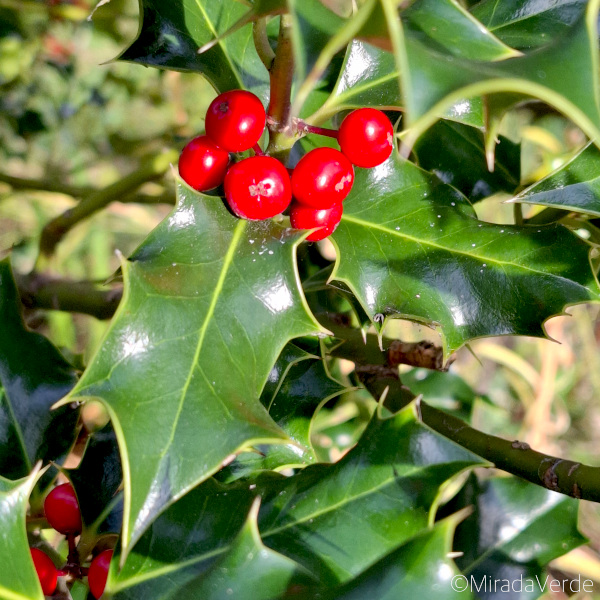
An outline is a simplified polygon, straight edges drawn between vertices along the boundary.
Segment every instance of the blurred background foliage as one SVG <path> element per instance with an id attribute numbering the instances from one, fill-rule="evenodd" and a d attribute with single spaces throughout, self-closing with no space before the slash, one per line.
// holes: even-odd
<path id="1" fill-rule="evenodd" d="M 11 253 L 16 273 L 43 272 L 53 276 L 103 283 L 119 268 L 118 251 L 126 257 L 168 212 L 175 193 L 170 173 L 139 188 L 145 202 L 114 202 L 70 230 L 49 259 L 38 254 L 42 228 L 93 190 L 103 188 L 139 169 L 145 159 L 166 149 L 180 150 L 188 139 L 203 131 L 203 116 L 215 93 L 207 82 L 197 75 L 146 68 L 114 60 L 136 33 L 138 25 L 137 0 L 111 0 L 94 9 L 95 3 L 87 0 L 0 0 L 0 254 Z M 481 431 L 525 441 L 540 451 L 600 467 L 600 370 L 598 306 L 579 306 L 547 323 L 547 334 L 557 342 L 511 337 L 479 340 L 460 350 L 451 368 L 461 393 L 449 394 L 449 376 L 406 368 L 403 375 L 414 391 L 427 390 L 429 403 L 470 413 L 472 424 Z M 521 146 L 521 187 L 537 181 L 568 160 L 585 142 L 584 136 L 567 119 L 545 108 L 528 106 L 511 112 L 504 121 L 502 134 Z M 320 457 L 336 459 L 354 442 L 375 406 L 365 393 L 358 391 L 332 399 L 318 415 L 312 434 Z M 27 310 L 28 324 L 46 335 L 73 360 L 84 365 L 99 343 L 108 323 L 86 315 L 48 310 Z M 586 575 L 600 583 L 600 508 L 582 501 L 581 526 L 591 543 L 557 560 L 556 569 Z M 511 224 L 515 218 L 513 205 L 501 203 L 510 195 L 496 195 L 475 204 L 480 219 Z M 429 340 L 439 342 L 434 332 L 422 326 L 398 321 L 391 324 L 386 334 L 407 341 Z M 349 371 L 342 360 L 330 364 L 331 375 L 344 379 Z M 320 251 L 330 259 L 332 249 L 325 242 Z M 523 207 L 526 218 L 541 208 Z M 589 238 L 589 230 L 581 229 L 580 234 Z"/>

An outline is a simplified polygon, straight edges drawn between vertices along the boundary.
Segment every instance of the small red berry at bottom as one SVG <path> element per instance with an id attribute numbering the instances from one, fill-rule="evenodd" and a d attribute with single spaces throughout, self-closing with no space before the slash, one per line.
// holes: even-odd
<path id="1" fill-rule="evenodd" d="M 44 502 L 44 510 L 46 518 L 51 526 L 57 531 L 64 534 L 79 534 L 82 529 L 81 514 L 75 491 L 70 483 L 64 483 L 54 488 L 47 496 Z"/>
<path id="2" fill-rule="evenodd" d="M 338 133 L 338 142 L 343 153 L 354 165 L 365 168 L 370 168 L 381 164 L 391 155 L 393 148 L 393 127 L 389 119 L 382 111 L 371 108 L 362 108 L 351 112 L 343 120 Z"/>
<path id="3" fill-rule="evenodd" d="M 293 197 L 299 202 L 316 209 L 329 208 L 343 201 L 351 190 L 354 180 L 354 172 L 351 162 L 340 151 L 327 147 L 321 147 L 310 151 L 302 157 L 294 169 L 291 177 Z"/>
<path id="4" fill-rule="evenodd" d="M 102 596 L 105 588 L 110 564 L 113 554 L 113 550 L 108 549 L 101 552 L 91 562 L 88 572 L 88 585 L 93 596 L 98 599 Z"/>
<path id="5" fill-rule="evenodd" d="M 281 213 L 287 208 L 291 200 L 291 183 L 287 169 L 277 159 L 267 156 L 255 156 L 245 159 L 234 165 L 228 170 L 224 184 L 226 199 L 231 209 L 237 216 L 251 220 L 263 220 Z"/>
<path id="6" fill-rule="evenodd" d="M 218 186 L 223 182 L 229 163 L 229 153 L 219 147 L 207 136 L 199 136 L 190 141 L 183 150 L 180 156 L 178 166 L 180 175 L 185 182 L 197 191 L 207 191 Z"/>
<path id="7" fill-rule="evenodd" d="M 42 589 L 44 595 L 47 596 L 54 594 L 57 586 L 58 571 L 49 556 L 42 551 L 36 548 L 31 548 L 30 550 L 32 558 Z"/>
<path id="8" fill-rule="evenodd" d="M 296 202 L 293 202 L 290 211 L 290 219 L 292 227 L 299 229 L 312 229 L 317 227 L 321 227 L 309 235 L 306 239 L 309 241 L 318 241 L 326 238 L 335 230 L 341 219 L 343 211 L 341 202 L 327 209 L 315 209 Z"/>

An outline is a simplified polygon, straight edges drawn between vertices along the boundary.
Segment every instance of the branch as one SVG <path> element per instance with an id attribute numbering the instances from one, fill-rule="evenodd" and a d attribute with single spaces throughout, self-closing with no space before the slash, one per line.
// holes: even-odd
<path id="1" fill-rule="evenodd" d="M 37 273 L 26 275 L 14 274 L 23 305 L 28 308 L 37 308 L 89 314 L 99 319 L 108 319 L 112 317 L 122 297 L 122 288 L 104 289 L 91 281 L 74 281 L 66 279 L 60 279 Z"/>
<path id="2" fill-rule="evenodd" d="M 292 23 L 290 15 L 282 14 L 280 20 L 280 28 L 275 56 L 270 71 L 270 101 L 267 116 L 267 124 L 270 134 L 270 138 L 267 153 L 271 155 L 288 153 L 295 140 L 292 130 L 291 113 L 291 95 L 294 73 L 294 61 L 292 39 Z"/>
<path id="3" fill-rule="evenodd" d="M 267 18 L 263 17 L 253 23 L 253 39 L 257 53 L 261 61 L 270 72 L 275 58 L 275 54 L 269 42 L 266 28 L 267 22 Z"/>
<path id="4" fill-rule="evenodd" d="M 70 229 L 82 220 L 114 201 L 120 200 L 144 183 L 161 177 L 169 167 L 171 163 L 177 160 L 178 154 L 174 149 L 166 152 L 156 155 L 145 161 L 139 169 L 133 173 L 103 189 L 93 192 L 72 208 L 66 211 L 48 223 L 42 231 L 40 246 L 42 253 L 48 255 L 52 254 L 56 246 Z"/>
<path id="5" fill-rule="evenodd" d="M 494 464 L 498 468 L 544 488 L 576 498 L 600 502 L 600 468 L 584 465 L 580 463 L 551 456 L 533 450 L 524 442 L 506 440 L 474 429 L 461 420 L 423 402 L 419 402 L 419 412 L 423 423 L 461 446 Z M 391 410 L 395 411 L 406 405 L 414 396 L 401 383 L 397 373 L 383 372 L 377 374 L 373 371 L 365 376 L 360 373 L 366 369 L 362 366 L 356 373 L 370 393 L 377 399 L 386 389 L 385 405 Z"/>
<path id="6" fill-rule="evenodd" d="M 84 196 L 94 192 L 94 188 L 73 186 L 57 182 L 42 180 L 38 180 L 16 177 L 5 174 L 0 172 L 0 182 L 5 183 L 15 189 L 21 189 L 59 193 L 71 196 L 76 198 Z"/>

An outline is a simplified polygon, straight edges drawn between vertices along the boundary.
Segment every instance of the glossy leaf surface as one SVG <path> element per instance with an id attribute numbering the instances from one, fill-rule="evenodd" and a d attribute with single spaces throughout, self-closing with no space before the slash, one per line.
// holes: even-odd
<path id="1" fill-rule="evenodd" d="M 514 596 L 520 598 L 537 598 L 542 592 L 535 578 L 538 577 L 542 584 L 546 581 L 545 565 L 553 559 L 566 553 L 584 543 L 585 539 L 577 529 L 578 504 L 576 500 L 539 487 L 516 478 L 497 478 L 479 482 L 472 476 L 465 487 L 451 505 L 450 511 L 461 505 L 474 505 L 475 511 L 458 527 L 455 539 L 455 550 L 464 552 L 464 556 L 456 560 L 466 577 L 472 576 L 478 584 L 486 577 L 493 579 L 507 578 L 517 582 L 522 575 L 524 581 L 531 580 L 535 583 L 533 593 L 523 585 L 523 594 Z M 489 588 L 486 593 L 479 594 L 483 598 L 492 598 Z"/>
<path id="2" fill-rule="evenodd" d="M 209 0 L 183 0 L 176 2 L 163 2 L 159 0 L 140 0 L 141 24 L 137 39 L 121 54 L 120 59 L 154 67 L 203 73 L 219 92 L 241 88 L 250 90 L 266 101 L 268 90 L 268 74 L 255 49 L 252 37 L 252 26 L 249 24 L 223 38 L 213 47 L 201 54 L 197 52 L 199 48 L 226 32 L 248 13 L 248 8 L 235 0 L 224 0 L 217 2 Z"/>
<path id="3" fill-rule="evenodd" d="M 434 173 L 444 182 L 452 185 L 474 202 L 499 192 L 513 193 L 520 185 L 520 146 L 501 136 L 495 150 L 494 172 L 490 172 L 487 167 L 484 134 L 474 128 L 441 119 L 423 134 L 415 146 L 414 151 L 421 167 Z"/>
<path id="4" fill-rule="evenodd" d="M 489 29 L 511 47 L 526 50 L 536 48 L 547 44 L 556 37 L 564 34 L 581 18 L 587 4 L 587 0 L 570 0 L 557 2 L 553 0 L 532 1 L 514 0 L 484 0 L 475 5 L 472 10 L 472 14 L 477 18 Z"/>
<path id="5" fill-rule="evenodd" d="M 157 590 L 186 568 L 202 571 L 232 543 L 255 496 L 261 495 L 262 503 L 258 521 L 262 539 L 267 546 L 295 560 L 317 576 L 324 585 L 333 585 L 353 578 L 426 527 L 441 486 L 452 476 L 481 462 L 478 458 L 422 425 L 417 419 L 414 405 L 410 405 L 392 417 L 381 419 L 375 416 L 356 447 L 335 465 L 313 465 L 291 477 L 264 475 L 252 482 L 239 482 L 228 487 L 210 480 L 189 493 L 158 518 L 128 557 L 123 569 L 111 585 L 114 590 L 121 590 L 116 598 L 130 598 L 138 585 Z"/>
<path id="6" fill-rule="evenodd" d="M 543 336 L 543 321 L 552 315 L 561 313 L 566 305 L 599 298 L 599 290 L 589 264 L 589 246 L 561 226 L 522 227 L 484 223 L 477 220 L 470 205 L 459 193 L 411 163 L 392 158 L 378 168 L 358 171 L 352 193 L 346 201 L 343 219 L 332 238 L 339 249 L 338 261 L 332 278 L 341 280 L 353 290 L 372 319 L 380 323 L 383 317 L 399 317 L 426 322 L 439 328 L 443 336 L 446 352 L 455 350 L 471 338 L 491 335 L 516 334 Z M 370 190 L 377 188 L 379 194 L 374 198 Z"/>
<path id="7" fill-rule="evenodd" d="M 14 481 L 10 481 L 0 476 L 0 530 L 2 534 L 2 542 L 0 546 L 0 561 L 3 567 L 0 579 L 0 597 L 4 600 L 40 600 L 44 598 L 30 554 L 26 530 L 26 514 L 29 497 L 39 473 L 35 471 L 29 477 Z"/>
<path id="8" fill-rule="evenodd" d="M 119 440 L 126 492 L 123 543 L 127 549 L 162 510 L 191 488 L 217 471 L 226 459 L 243 448 L 259 443 L 280 442 L 288 439 L 260 403 L 259 396 L 270 371 L 285 343 L 293 337 L 320 332 L 320 327 L 308 312 L 297 279 L 294 257 L 298 233 L 271 222 L 251 222 L 234 218 L 217 197 L 201 196 L 180 183 L 178 207 L 157 227 L 123 268 L 126 284 L 125 296 L 100 349 L 74 391 L 72 398 L 98 397 L 106 404 Z"/>
<path id="9" fill-rule="evenodd" d="M 514 200 L 535 204 L 554 207 L 600 217 L 600 152 L 597 147 L 590 143 L 574 157 L 559 169 L 528 188 L 518 195 Z"/>
<path id="10" fill-rule="evenodd" d="M 21 312 L 21 302 L 11 270 L 9 260 L 0 261 L 0 321 L 2 325 L 0 342 L 0 474 L 12 479 L 28 476 L 37 460 L 49 461 L 61 459 L 74 442 L 79 411 L 67 406 L 51 412 L 52 405 L 68 393 L 78 379 L 75 371 L 52 344 L 45 337 L 26 329 Z"/>

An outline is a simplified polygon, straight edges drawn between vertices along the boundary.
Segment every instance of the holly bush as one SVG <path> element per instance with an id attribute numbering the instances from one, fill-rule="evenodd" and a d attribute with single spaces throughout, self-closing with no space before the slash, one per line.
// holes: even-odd
<path id="1" fill-rule="evenodd" d="M 597 26 L 600 0 L 561 2 L 425 0 L 140 0 L 138 36 L 128 42 L 128 2 L 101 2 L 92 16 L 87 2 L 41 2 L 1 3 L 2 162 L 3 259 L 0 263 L 0 597 L 10 600 L 43 598 L 29 548 L 42 549 L 60 570 L 55 597 L 86 599 L 88 570 L 93 558 L 114 548 L 104 597 L 117 600 L 406 598 L 500 597 L 508 581 L 538 581 L 505 597 L 534 599 L 548 590 L 547 565 L 586 542 L 577 523 L 581 500 L 600 500 L 599 468 L 542 452 L 513 436 L 514 426 L 475 419 L 476 407 L 493 405 L 452 368 L 478 338 L 502 336 L 548 337 L 546 321 L 571 306 L 600 300 L 598 281 L 600 132 Z M 214 95 L 239 88 L 256 94 L 268 112 L 260 147 L 290 170 L 313 147 L 338 147 L 334 136 L 317 135 L 337 128 L 349 111 L 366 106 L 384 111 L 395 127 L 392 157 L 372 169 L 357 168 L 339 226 L 324 242 L 307 243 L 308 231 L 293 229 L 286 214 L 255 222 L 234 216 L 223 199 L 223 188 L 200 194 L 182 181 L 174 165 L 186 141 L 202 132 L 205 110 Z M 42 507 L 51 488 L 70 480 L 81 510 L 81 535 L 52 533 Z M 465 581 L 500 580 L 495 589 L 450 585 L 462 573 Z M 100 64 L 97 46 L 121 51 L 117 63 Z M 77 336 L 84 335 L 93 351 L 80 354 Z M 110 256 L 112 242 L 121 249 L 117 265 Z M 151 205 L 176 204 L 169 213 Z M 35 190 L 50 194 L 34 202 Z"/>

